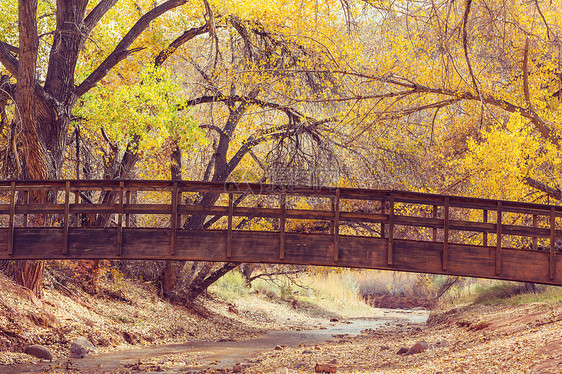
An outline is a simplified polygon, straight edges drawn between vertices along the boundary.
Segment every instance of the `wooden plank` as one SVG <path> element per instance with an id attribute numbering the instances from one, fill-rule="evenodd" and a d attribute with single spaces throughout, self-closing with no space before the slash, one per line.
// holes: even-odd
<path id="1" fill-rule="evenodd" d="M 70 181 L 66 181 L 65 186 L 65 196 L 64 205 L 63 228 L 63 237 L 62 254 L 65 255 L 68 253 L 68 245 L 69 223 L 69 218 L 70 212 L 69 214 L 70 208 L 69 210 L 70 202 Z"/>
<path id="2" fill-rule="evenodd" d="M 232 236 L 233 222 L 233 194 L 231 191 L 228 195 L 228 217 L 227 215 L 228 225 L 226 243 L 226 259 L 230 259 L 232 255 L 232 240 L 233 234 Z"/>
<path id="3" fill-rule="evenodd" d="M 14 228 L 15 224 L 14 220 L 15 212 L 15 205 L 16 201 L 15 197 L 16 191 L 16 182 L 11 182 L 10 203 L 9 201 L 10 208 L 8 228 L 8 238 L 7 249 L 8 255 L 12 255 L 14 251 Z"/>
<path id="4" fill-rule="evenodd" d="M 502 213 L 502 201 L 497 201 L 497 207 L 496 211 L 497 215 L 496 224 L 496 244 L 495 269 L 496 275 L 501 275 L 502 271 Z"/>
<path id="5" fill-rule="evenodd" d="M 444 203 L 444 219 L 443 217 L 444 225 L 444 234 L 442 253 L 442 271 L 446 271 L 448 267 L 449 255 L 449 222 L 450 218 L 449 209 L 449 204 L 450 202 L 447 196 Z"/>
<path id="6" fill-rule="evenodd" d="M 391 192 L 389 202 L 389 211 L 388 215 L 389 219 L 388 227 L 389 225 L 387 243 L 388 241 L 387 254 L 387 265 L 393 265 L 393 251 L 394 229 L 394 218 L 395 214 L 394 209 L 394 194 Z"/>
<path id="7" fill-rule="evenodd" d="M 427 205 L 442 204 L 445 195 L 428 194 L 405 191 L 390 191 L 366 189 L 341 188 L 341 198 L 363 200 L 387 200 L 390 192 L 395 193 L 395 202 L 404 202 L 414 204 L 423 204 Z M 502 201 L 504 212 L 518 212 L 526 214 L 550 215 L 550 208 L 547 204 L 524 203 L 520 202 Z M 497 200 L 450 196 L 450 206 L 471 209 L 494 209 L 497 204 Z M 168 181 L 132 181 L 126 180 L 125 185 L 129 191 L 152 191 L 171 190 L 174 182 Z M 225 184 L 214 182 L 200 182 L 182 181 L 179 185 L 180 191 L 205 192 L 223 193 Z M 72 183 L 79 190 L 119 190 L 119 181 L 95 180 L 80 180 Z M 235 188 L 235 191 L 246 191 L 257 194 L 277 194 L 281 187 L 272 185 L 240 183 L 231 183 L 229 188 Z M 64 190 L 64 181 L 21 181 L 21 188 L 31 190 L 45 189 Z M 291 194 L 301 196 L 321 196 L 328 197 L 333 195 L 333 188 L 291 187 Z M 0 181 L 0 190 L 9 191 L 11 181 Z M 556 207 L 556 216 L 562 216 L 562 207 Z"/>
<path id="8" fill-rule="evenodd" d="M 532 249 L 537 252 L 538 240 L 537 236 L 533 236 L 532 239 Z M 533 216 L 533 227 L 536 228 L 538 227 L 538 217 L 535 213 Z"/>
<path id="9" fill-rule="evenodd" d="M 424 217 L 419 217 L 395 215 L 394 220 L 395 225 L 415 226 L 424 227 L 444 228 L 444 223 L 443 219 L 436 219 Z M 449 220 L 449 229 L 452 230 L 480 232 L 496 233 L 497 228 L 495 223 L 487 223 L 468 221 Z M 532 237 L 533 236 L 548 238 L 550 234 L 549 228 L 536 228 L 528 226 L 516 225 L 507 225 L 503 224 L 503 234 L 526 236 Z M 557 230 L 557 235 L 562 232 L 562 230 Z"/>
<path id="10" fill-rule="evenodd" d="M 286 194 L 280 194 L 280 206 L 281 214 L 279 222 L 280 230 L 280 237 L 279 260 L 283 260 L 285 256 L 285 244 L 286 239 L 285 235 L 286 227 Z"/>
<path id="11" fill-rule="evenodd" d="M 286 209 L 285 214 L 286 218 L 333 221 L 333 210 L 314 210 L 292 209 Z M 281 214 L 281 210 L 276 208 L 237 207 L 236 207 L 233 212 L 233 216 L 249 217 L 280 218 Z M 340 212 L 340 221 L 355 222 L 371 222 L 376 223 L 388 221 L 388 216 L 376 213 L 368 213 Z M 225 206 L 217 206 L 205 207 L 194 205 L 184 205 L 178 208 L 179 214 L 202 214 L 228 216 L 228 208 Z M 140 204 L 135 204 L 130 207 L 128 211 L 143 212 L 144 207 L 136 206 Z M 148 212 L 144 212 L 146 215 Z"/>
<path id="12" fill-rule="evenodd" d="M 285 258 L 281 261 L 278 256 L 279 232 L 261 232 L 237 231 L 233 241 L 231 261 L 246 262 L 276 263 L 355 267 L 479 277 L 560 285 L 562 278 L 559 263 L 556 268 L 557 276 L 552 281 L 549 276 L 549 253 L 503 249 L 503 270 L 501 275 L 496 274 L 495 258 L 488 255 L 488 248 L 482 246 L 449 244 L 451 253 L 456 254 L 450 258 L 447 272 L 443 271 L 441 257 L 442 243 L 394 239 L 394 260 L 392 265 L 387 265 L 387 240 L 374 237 L 357 237 L 340 235 L 341 250 L 339 261 L 335 262 L 329 249 L 333 236 L 328 234 L 287 233 Z M 178 249 L 175 257 L 170 256 L 168 241 L 172 229 L 153 228 L 149 229 L 127 228 L 123 229 L 123 252 L 119 257 L 115 250 L 116 230 L 109 228 L 74 228 L 69 234 L 69 252 L 65 257 L 57 244 L 62 241 L 63 234 L 59 228 L 18 228 L 15 232 L 15 250 L 13 256 L 9 256 L 4 252 L 0 254 L 0 259 L 144 259 L 159 259 L 228 261 L 222 246 L 227 230 L 178 230 Z M 556 254 L 555 261 L 560 262 L 562 256 Z"/>
<path id="13" fill-rule="evenodd" d="M 119 209 L 117 227 L 117 235 L 116 242 L 117 252 L 117 256 L 121 256 L 123 247 L 123 222 L 124 200 L 124 181 L 120 181 L 119 184 L 118 196 L 119 200 Z"/>
<path id="14" fill-rule="evenodd" d="M 556 215 L 555 206 L 551 207 L 550 222 L 550 245 L 549 268 L 549 276 L 550 280 L 554 280 L 556 273 L 555 251 L 556 239 Z"/>
<path id="15" fill-rule="evenodd" d="M 340 189 L 336 188 L 335 202 L 334 207 L 334 228 L 333 239 L 332 250 L 333 258 L 334 262 L 338 262 L 339 258 L 339 238 L 340 232 L 339 234 L 340 228 Z"/>
<path id="16" fill-rule="evenodd" d="M 171 231 L 170 246 L 170 255 L 174 256 L 176 252 L 176 242 L 177 240 L 176 235 L 178 220 L 178 187 L 177 182 L 174 182 L 171 199 L 171 208 L 172 212 L 170 218 Z"/>

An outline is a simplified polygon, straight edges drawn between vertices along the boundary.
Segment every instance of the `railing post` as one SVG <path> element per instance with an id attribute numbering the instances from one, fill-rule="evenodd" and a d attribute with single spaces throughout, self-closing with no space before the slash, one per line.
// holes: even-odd
<path id="1" fill-rule="evenodd" d="M 488 246 L 488 231 L 487 233 L 486 231 L 482 233 L 483 237 L 483 246 Z M 487 223 L 488 221 L 488 211 L 489 210 L 485 209 L 483 211 L 483 223 Z"/>
<path id="2" fill-rule="evenodd" d="M 449 197 L 446 197 L 444 203 L 444 233 L 442 253 L 442 268 L 445 272 L 448 268 L 448 262 L 449 254 L 448 256 L 449 238 L 449 219 L 450 221 L 449 213 L 449 209 L 450 201 Z"/>
<path id="3" fill-rule="evenodd" d="M 228 215 L 227 219 L 228 221 L 227 234 L 226 251 L 226 255 L 227 259 L 230 259 L 232 255 L 232 237 L 233 215 L 233 193 L 229 191 L 228 198 Z"/>
<path id="4" fill-rule="evenodd" d="M 339 242 L 340 210 L 340 189 L 336 187 L 336 192 L 334 204 L 334 227 L 332 247 L 333 260 L 338 263 L 339 259 Z"/>
<path id="5" fill-rule="evenodd" d="M 26 209 L 29 208 L 29 204 L 30 198 L 29 199 L 30 193 L 27 189 L 23 194 L 24 206 L 25 204 Z M 23 227 L 26 228 L 28 227 L 28 215 L 26 212 L 23 217 Z"/>
<path id="6" fill-rule="evenodd" d="M 549 270 L 549 274 L 550 280 L 554 280 L 556 272 L 555 253 L 555 243 L 556 239 L 555 235 L 556 225 L 556 216 L 555 207 L 552 205 L 550 213 L 550 243 Z"/>
<path id="7" fill-rule="evenodd" d="M 125 193 L 125 203 L 127 206 L 130 205 L 131 197 L 131 191 L 129 190 L 128 189 Z M 130 219 L 130 213 L 127 212 L 125 215 L 125 226 L 128 228 L 130 228 L 131 224 Z"/>
<path id="8" fill-rule="evenodd" d="M 286 194 L 282 193 L 280 196 L 280 210 L 281 212 L 279 225 L 280 227 L 280 242 L 279 259 L 283 261 L 285 254 L 285 249 L 286 239 L 285 235 L 286 229 Z"/>
<path id="9" fill-rule="evenodd" d="M 178 209 L 179 211 L 179 206 L 181 206 L 182 202 L 182 196 L 183 194 L 180 188 L 178 186 L 177 201 Z M 179 213 L 178 212 L 177 219 L 177 228 L 178 226 L 181 230 L 182 215 Z"/>
<path id="10" fill-rule="evenodd" d="M 438 207 L 437 205 L 433 205 L 432 208 L 432 218 L 436 219 L 438 215 Z M 432 232 L 432 241 L 435 242 L 437 241 L 437 228 L 435 227 L 433 227 Z"/>
<path id="11" fill-rule="evenodd" d="M 122 255 L 123 233 L 123 223 L 124 201 L 124 181 L 120 181 L 119 190 L 119 208 L 117 228 L 117 255 L 120 256 Z"/>
<path id="12" fill-rule="evenodd" d="M 381 238 L 385 238 L 386 235 L 385 230 L 385 224 L 386 223 L 382 222 L 380 224 L 380 236 Z M 385 200 L 381 200 L 381 204 L 380 211 L 381 209 L 381 214 L 384 215 L 386 210 L 386 204 Z"/>
<path id="13" fill-rule="evenodd" d="M 63 229 L 63 239 L 62 254 L 67 256 L 68 250 L 69 228 L 69 217 L 70 211 L 69 213 L 70 199 L 70 181 L 67 180 L 65 184 L 65 201 L 64 206 Z"/>
<path id="14" fill-rule="evenodd" d="M 501 275 L 502 271 L 502 205 L 501 201 L 498 201 L 497 206 L 496 232 L 496 264 L 495 262 L 496 268 L 496 275 Z"/>
<path id="15" fill-rule="evenodd" d="M 74 193 L 74 206 L 77 207 L 77 206 L 80 202 L 80 192 L 77 188 Z M 80 215 L 79 213 L 75 213 L 75 218 L 74 227 L 76 227 L 80 226 Z"/>
<path id="16" fill-rule="evenodd" d="M 532 247 L 533 251 L 537 251 L 538 249 L 538 238 L 535 236 L 533 236 L 532 241 Z M 533 216 L 533 227 L 536 228 L 538 227 L 538 217 L 535 213 Z"/>
<path id="17" fill-rule="evenodd" d="M 389 229 L 387 243 L 388 241 L 387 248 L 387 265 L 393 265 L 393 256 L 394 222 L 394 194 L 392 191 L 390 194 L 389 215 L 388 213 L 389 219 Z"/>
<path id="18" fill-rule="evenodd" d="M 172 257 L 176 254 L 176 236 L 178 216 L 178 186 L 177 182 L 174 182 L 173 185 L 171 200 L 171 215 L 170 220 L 171 230 L 170 251 Z"/>
<path id="19" fill-rule="evenodd" d="M 16 187 L 16 182 L 12 181 L 11 183 L 10 206 L 9 218 L 8 243 L 8 255 L 13 255 L 14 249 L 14 231 L 15 233 L 14 226 L 15 205 L 16 199 L 15 200 Z"/>

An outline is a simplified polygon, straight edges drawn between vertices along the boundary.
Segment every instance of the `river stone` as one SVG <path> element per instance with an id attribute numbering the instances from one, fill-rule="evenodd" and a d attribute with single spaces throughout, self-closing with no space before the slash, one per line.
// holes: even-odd
<path id="1" fill-rule="evenodd" d="M 404 353 L 405 356 L 415 354 L 421 353 L 428 349 L 429 347 L 428 343 L 424 341 L 418 341 L 420 342 L 416 342 L 412 347 L 410 347 L 406 353 Z"/>
<path id="2" fill-rule="evenodd" d="M 86 338 L 80 337 L 73 341 L 71 345 L 70 356 L 72 358 L 83 358 L 90 354 L 90 353 L 95 352 L 95 346 L 90 342 Z"/>
<path id="3" fill-rule="evenodd" d="M 49 349 L 43 346 L 39 345 L 32 345 L 27 347 L 24 351 L 25 354 L 31 355 L 38 358 L 47 360 L 52 361 L 53 357 Z"/>
<path id="4" fill-rule="evenodd" d="M 242 365 L 240 363 L 236 363 L 233 367 L 232 371 L 235 373 L 238 373 L 242 371 Z"/>
<path id="5" fill-rule="evenodd" d="M 408 353 L 408 348 L 403 347 L 399 349 L 396 353 L 398 355 L 402 355 L 406 353 L 407 351 Z"/>
<path id="6" fill-rule="evenodd" d="M 450 345 L 448 341 L 444 339 L 439 341 L 434 345 L 437 347 L 448 347 Z"/>

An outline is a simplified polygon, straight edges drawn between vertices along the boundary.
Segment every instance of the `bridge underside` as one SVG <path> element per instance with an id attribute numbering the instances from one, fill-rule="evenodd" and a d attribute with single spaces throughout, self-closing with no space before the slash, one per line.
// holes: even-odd
<path id="1" fill-rule="evenodd" d="M 549 269 L 551 265 L 548 252 L 527 251 L 505 248 L 501 249 L 501 269 L 497 270 L 496 259 L 497 247 L 491 247 L 448 243 L 448 251 L 443 251 L 443 243 L 393 239 L 392 243 L 391 260 L 388 259 L 388 239 L 373 237 L 340 236 L 336 254 L 332 235 L 324 234 L 286 233 L 283 245 L 277 232 L 231 231 L 230 249 L 227 243 L 228 230 L 177 230 L 175 234 L 175 245 L 172 246 L 172 230 L 151 228 L 123 228 L 121 236 L 116 228 L 73 228 L 68 233 L 68 245 L 65 247 L 65 234 L 63 230 L 52 228 L 16 228 L 13 234 L 13 254 L 8 254 L 9 229 L 0 230 L 0 259 L 11 260 L 36 259 L 160 259 L 260 263 L 297 264 L 377 269 L 477 277 L 562 285 L 562 256 L 557 253 L 554 258 L 554 276 L 550 276 Z M 448 256 L 444 263 L 443 252 Z M 170 250 L 175 246 L 175 254 Z M 66 255 L 62 249 L 66 247 Z"/>

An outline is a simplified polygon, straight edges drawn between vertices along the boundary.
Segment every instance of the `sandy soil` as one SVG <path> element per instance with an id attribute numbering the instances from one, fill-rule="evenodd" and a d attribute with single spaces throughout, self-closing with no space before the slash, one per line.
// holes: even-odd
<path id="1" fill-rule="evenodd" d="M 390 322 L 382 329 L 366 331 L 358 337 L 339 336 L 326 344 L 266 352 L 243 372 L 249 373 L 259 373 L 314 372 L 315 363 L 325 364 L 336 360 L 338 372 L 347 373 L 562 373 L 562 306 L 549 306 L 542 304 L 528 304 L 520 306 L 488 306 L 474 305 L 433 313 L 427 324 Z M 395 354 L 401 347 L 409 347 L 422 340 L 429 344 L 429 349 L 422 353 L 405 356 Z"/>
<path id="2" fill-rule="evenodd" d="M 205 299 L 188 308 L 171 304 L 159 298 L 155 289 L 149 283 L 139 284 L 126 279 L 104 284 L 97 295 L 89 295 L 69 282 L 65 285 L 47 281 L 42 300 L 35 298 L 27 291 L 0 274 L 0 366 L 21 363 L 33 363 L 41 361 L 22 352 L 30 344 L 40 344 L 48 347 L 56 359 L 63 360 L 68 356 L 71 342 L 78 337 L 85 337 L 97 347 L 99 352 L 105 352 L 164 344 L 203 341 L 238 340 L 256 337 L 267 331 L 312 328 L 331 315 L 313 309 L 296 307 L 289 302 L 275 302 L 256 297 L 251 297 L 238 304 L 211 299 Z"/>

